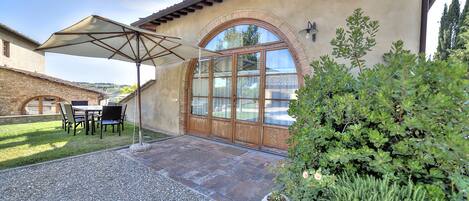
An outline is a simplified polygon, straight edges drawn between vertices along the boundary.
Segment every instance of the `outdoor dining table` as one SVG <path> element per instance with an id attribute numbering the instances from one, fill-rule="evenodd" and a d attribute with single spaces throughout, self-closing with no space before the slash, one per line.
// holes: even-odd
<path id="1" fill-rule="evenodd" d="M 102 106 L 73 106 L 74 111 L 81 111 L 85 112 L 85 117 L 84 115 L 85 121 L 85 127 L 86 135 L 88 135 L 89 129 L 89 124 L 88 117 L 89 119 L 89 114 L 94 115 L 94 112 L 101 112 L 103 108 Z M 94 118 L 91 119 L 94 121 Z"/>

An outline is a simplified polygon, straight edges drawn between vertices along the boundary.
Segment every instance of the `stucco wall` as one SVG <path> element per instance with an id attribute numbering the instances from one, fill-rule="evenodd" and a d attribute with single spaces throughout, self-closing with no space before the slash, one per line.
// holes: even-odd
<path id="1" fill-rule="evenodd" d="M 48 96 L 54 96 L 59 97 L 67 101 L 76 100 L 88 100 L 93 105 L 97 105 L 101 94 L 75 87 L 34 77 L 2 68 L 0 68 L 0 116 L 11 115 L 20 115 L 22 111 L 24 104 L 34 97 L 47 95 Z"/>
<path id="2" fill-rule="evenodd" d="M 142 99 L 142 118 L 143 126 L 150 129 L 167 133 L 167 134 L 176 135 L 180 134 L 179 114 L 180 112 L 179 106 L 180 102 L 180 93 L 179 89 L 182 87 L 180 81 L 184 75 L 183 68 L 184 64 L 179 64 L 177 65 L 158 69 L 156 72 L 156 82 L 144 90 L 141 95 Z M 136 120 L 136 112 L 135 99 L 132 98 L 122 103 L 127 104 L 127 108 L 126 112 L 127 120 L 132 121 Z"/>
<path id="3" fill-rule="evenodd" d="M 16 68 L 29 71 L 43 73 L 45 72 L 45 56 L 44 52 L 40 51 L 33 51 L 37 47 L 33 44 L 25 41 L 10 33 L 0 29 L 0 66 L 7 66 L 12 68 Z M 5 57 L 3 54 L 3 44 L 2 40 L 10 41 L 10 57 Z"/>
<path id="4" fill-rule="evenodd" d="M 213 5 L 173 20 L 158 26 L 156 32 L 164 34 L 179 36 L 195 44 L 199 43 L 203 37 L 217 26 L 231 20 L 241 18 L 253 18 L 267 22 L 277 27 L 286 37 L 296 55 L 298 61 L 303 74 L 312 73 L 308 63 L 320 56 L 331 52 L 330 40 L 335 36 L 335 31 L 338 26 L 344 26 L 346 17 L 350 15 L 355 8 L 363 8 L 366 14 L 379 21 L 380 25 L 380 30 L 377 36 L 377 45 L 372 53 L 367 56 L 368 65 L 371 65 L 382 61 L 382 55 L 389 51 L 392 42 L 403 39 L 407 48 L 414 52 L 418 52 L 419 46 L 421 0 L 296 0 L 292 1 L 282 0 L 226 0 L 222 3 Z M 142 99 L 143 117 L 146 126 L 157 129 L 179 134 L 183 134 L 184 103 L 185 98 L 184 88 L 186 69 L 188 69 L 187 63 L 180 65 L 174 66 L 169 70 L 162 71 L 157 77 L 157 82 L 150 88 L 145 91 Z M 313 42 L 297 32 L 305 28 L 308 20 L 317 23 L 318 29 L 317 41 Z"/>

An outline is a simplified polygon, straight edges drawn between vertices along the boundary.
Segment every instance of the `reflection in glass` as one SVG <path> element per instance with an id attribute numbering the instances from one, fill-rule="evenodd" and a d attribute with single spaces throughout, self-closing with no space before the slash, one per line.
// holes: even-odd
<path id="1" fill-rule="evenodd" d="M 207 78 L 194 78 L 192 82 L 192 95 L 195 96 L 208 96 L 208 84 L 209 79 Z"/>
<path id="2" fill-rule="evenodd" d="M 192 100 L 191 106 L 191 110 L 192 114 L 197 115 L 203 116 L 207 116 L 208 114 L 208 98 L 193 97 Z"/>
<path id="3" fill-rule="evenodd" d="M 266 77 L 266 81 L 265 98 L 268 99 L 295 99 L 296 97 L 295 90 L 298 89 L 298 84 L 297 75 L 295 74 L 287 74 L 285 75 L 267 75 Z"/>
<path id="4" fill-rule="evenodd" d="M 251 46 L 266 43 L 272 42 L 279 41 L 279 39 L 276 35 L 269 31 L 261 27 L 254 25 L 236 25 L 236 26 L 228 28 L 218 34 L 209 42 L 205 48 L 216 51 L 221 50 L 242 47 Z"/>
<path id="5" fill-rule="evenodd" d="M 212 113 L 213 117 L 224 118 L 231 118 L 231 100 L 226 98 L 213 98 L 213 109 Z"/>
<path id="6" fill-rule="evenodd" d="M 256 53 L 243 54 L 238 56 L 237 67 L 238 75 L 255 75 L 259 74 L 260 66 L 260 53 L 258 52 Z"/>
<path id="7" fill-rule="evenodd" d="M 232 58 L 230 57 L 219 57 L 214 59 L 214 65 L 213 67 L 214 77 L 227 76 L 231 76 L 232 66 Z"/>
<path id="8" fill-rule="evenodd" d="M 238 77 L 237 82 L 237 94 L 238 98 L 253 98 L 257 99 L 259 96 L 259 76 L 254 76 L 252 77 Z"/>
<path id="9" fill-rule="evenodd" d="M 213 96 L 216 97 L 230 97 L 231 95 L 231 77 L 225 77 L 221 78 L 214 78 L 213 83 Z"/>
<path id="10" fill-rule="evenodd" d="M 258 110 L 259 112 L 258 100 L 239 99 L 237 100 L 236 109 L 236 119 L 241 120 L 255 122 L 259 121 L 258 120 Z"/>
<path id="11" fill-rule="evenodd" d="M 288 126 L 290 125 L 296 120 L 288 115 L 289 101 L 278 101 L 266 100 L 265 103 L 265 115 L 264 120 L 266 124 L 270 124 L 277 125 Z"/>
<path id="12" fill-rule="evenodd" d="M 289 49 L 280 49 L 282 50 L 267 51 L 266 54 L 266 74 L 283 73 L 296 73 L 296 70 L 294 62 L 292 56 L 288 50 Z"/>
<path id="13" fill-rule="evenodd" d="M 204 60 L 199 61 L 201 62 L 197 62 L 196 67 L 194 71 L 194 78 L 203 77 L 208 77 L 209 75 L 209 64 L 210 60 L 206 59 Z M 199 65 L 200 63 L 200 67 Z"/>

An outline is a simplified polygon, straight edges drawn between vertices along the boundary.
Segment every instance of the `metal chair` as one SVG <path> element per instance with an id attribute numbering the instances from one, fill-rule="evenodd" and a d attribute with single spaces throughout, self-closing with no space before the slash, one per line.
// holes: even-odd
<path id="1" fill-rule="evenodd" d="M 60 111 L 59 109 L 62 119 L 62 128 L 66 130 L 67 130 L 68 123 L 66 114 L 65 113 L 64 103 L 60 102 L 59 105 Z"/>
<path id="2" fill-rule="evenodd" d="M 101 131 L 100 132 L 100 139 L 102 139 L 103 130 L 103 126 L 110 125 L 112 125 L 113 127 L 113 131 L 114 133 L 114 125 L 117 125 L 117 129 L 119 134 L 119 136 L 121 136 L 120 123 L 121 122 L 122 106 L 103 106 L 102 114 L 100 119 L 99 122 Z"/>
<path id="3" fill-rule="evenodd" d="M 71 103 L 72 106 L 88 106 L 89 102 L 88 104 L 88 100 L 72 100 Z"/>
<path id="4" fill-rule="evenodd" d="M 73 111 L 72 105 L 68 104 L 64 104 L 65 111 L 68 124 L 68 129 L 67 133 L 70 133 L 70 127 L 74 126 L 73 127 L 73 131 L 75 136 L 76 134 L 76 127 L 81 124 L 82 126 L 85 121 L 85 118 L 83 117 L 79 117 L 75 116 L 74 112 Z"/>
<path id="5" fill-rule="evenodd" d="M 123 104 L 122 107 L 122 111 L 121 116 L 120 123 L 122 127 L 122 130 L 124 130 L 124 125 L 125 121 L 126 113 L 127 104 Z"/>

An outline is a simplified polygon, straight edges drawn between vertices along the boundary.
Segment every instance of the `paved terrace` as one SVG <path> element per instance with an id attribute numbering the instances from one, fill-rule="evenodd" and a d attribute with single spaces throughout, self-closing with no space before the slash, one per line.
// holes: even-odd
<path id="1" fill-rule="evenodd" d="M 135 154 L 130 153 L 127 149 L 101 152 L 15 169 L 0 171 L 0 200 L 127 200 L 259 200 L 274 186 L 272 180 L 274 175 L 268 171 L 268 166 L 284 158 L 278 156 L 232 146 L 188 136 L 184 136 L 154 143 L 153 148 L 150 152 Z"/>

